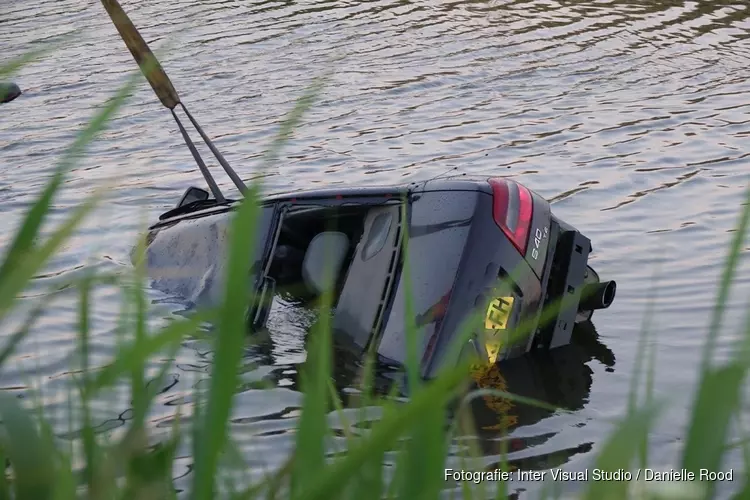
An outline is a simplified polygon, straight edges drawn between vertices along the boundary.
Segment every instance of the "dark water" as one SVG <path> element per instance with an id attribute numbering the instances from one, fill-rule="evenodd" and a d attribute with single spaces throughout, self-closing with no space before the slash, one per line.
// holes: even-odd
<path id="1" fill-rule="evenodd" d="M 655 392 L 673 403 L 650 439 L 654 467 L 676 467 L 700 354 L 726 248 L 742 202 L 750 152 L 750 11 L 741 1 L 397 1 L 279 2 L 131 0 L 124 5 L 153 47 L 171 43 L 161 61 L 187 104 L 241 175 L 250 180 L 281 118 L 314 77 L 332 69 L 333 77 L 265 183 L 270 191 L 343 183 L 372 184 L 424 179 L 449 171 L 511 174 L 553 202 L 553 211 L 585 232 L 594 242 L 593 266 L 619 283 L 616 305 L 593 318 L 600 340 L 555 354 L 554 359 L 520 361 L 503 372 L 509 389 L 567 406 L 574 412 L 550 414 L 522 407 L 508 410 L 516 420 L 511 458 L 521 468 L 584 470 L 625 406 L 649 290 L 657 290 L 653 346 L 658 353 Z M 79 31 L 52 55 L 24 69 L 16 78 L 25 95 L 0 109 L 0 240 L 5 247 L 22 214 L 77 131 L 135 66 L 99 3 L 79 0 L 3 2 L 0 11 L 0 53 L 5 61 L 56 35 Z M 143 81 L 129 104 L 94 145 L 55 203 L 53 219 L 60 222 L 83 197 L 109 182 L 109 198 L 25 295 L 24 305 L 43 299 L 47 288 L 88 266 L 117 273 L 129 269 L 128 254 L 141 223 L 173 205 L 187 185 L 203 183 L 168 114 Z M 280 303 L 272 319 L 272 346 L 246 354 L 245 389 L 237 394 L 231 431 L 255 478 L 281 463 L 291 450 L 301 397 L 296 389 L 297 367 L 305 358 L 305 333 L 311 314 Z M 76 297 L 68 294 L 51 303 L 31 338 L 4 369 L 0 386 L 27 395 L 37 388 L 45 410 L 64 439 L 76 326 Z M 186 342 L 150 417 L 156 437 L 167 434 L 178 402 L 189 414 L 191 388 L 206 385 L 213 354 L 204 342 Z M 100 288 L 93 309 L 93 363 L 104 364 L 117 351 L 116 322 L 121 300 L 116 289 Z M 750 275 L 746 259 L 742 264 L 719 345 L 720 358 L 730 354 L 746 304 Z M 131 415 L 124 386 L 96 407 L 101 431 L 116 435 Z M 498 461 L 499 435 L 490 429 L 502 418 L 488 406 L 476 418 L 482 426 L 480 445 L 488 465 Z M 185 447 L 175 472 L 180 488 L 188 484 L 191 459 Z M 178 306 L 163 303 L 152 319 L 157 326 Z M 740 454 L 730 454 L 725 468 L 743 467 Z M 272 381 L 275 389 L 253 390 L 252 381 Z M 517 483 L 513 487 L 535 492 L 541 483 Z M 346 369 L 339 369 L 338 385 L 348 385 Z"/>

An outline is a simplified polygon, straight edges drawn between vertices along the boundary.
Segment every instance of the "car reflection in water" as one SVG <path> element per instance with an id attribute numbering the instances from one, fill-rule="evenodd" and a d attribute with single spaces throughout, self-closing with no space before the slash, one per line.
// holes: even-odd
<path id="1" fill-rule="evenodd" d="M 606 366 L 607 371 L 612 371 L 615 363 L 615 354 L 600 341 L 597 331 L 590 320 L 576 325 L 573 334 L 571 344 L 551 350 L 544 350 L 497 364 L 490 369 L 474 370 L 475 388 L 496 390 L 538 401 L 559 409 L 571 411 L 581 410 L 588 401 L 593 378 L 593 371 L 589 364 L 594 359 Z M 508 452 L 508 466 L 510 470 L 545 470 L 562 465 L 574 455 L 590 451 L 593 443 L 585 443 L 549 454 L 519 453 L 530 448 L 541 446 L 558 433 L 552 431 L 525 437 L 513 437 L 514 430 L 536 424 L 553 415 L 556 410 L 511 401 L 498 395 L 486 394 L 469 399 L 467 416 L 476 437 L 476 445 L 484 456 L 499 456 L 505 447 Z M 499 463 L 487 465 L 488 470 L 501 467 Z M 515 458 L 519 454 L 524 458 Z"/>
<path id="2" fill-rule="evenodd" d="M 461 418 L 453 452 L 471 444 L 482 456 L 496 460 L 493 464 L 482 461 L 488 471 L 500 468 L 499 458 L 506 448 L 508 453 L 507 464 L 510 470 L 546 470 L 563 465 L 575 455 L 590 452 L 594 442 L 578 443 L 574 446 L 549 452 L 537 453 L 532 449 L 541 447 L 559 433 L 559 428 L 518 436 L 521 432 L 513 432 L 537 424 L 556 413 L 555 408 L 574 412 L 583 409 L 588 402 L 593 379 L 592 361 L 597 360 L 611 372 L 615 364 L 615 354 L 602 343 L 593 324 L 588 321 L 576 325 L 570 345 L 526 355 L 472 373 L 475 379 L 470 390 L 479 389 L 481 395 L 467 398 L 468 402 L 460 413 L 452 411 L 452 419 Z M 344 406 L 357 406 L 357 392 L 350 389 L 360 386 L 361 360 L 357 360 L 345 347 L 338 344 L 335 350 L 334 375 Z M 374 380 L 376 393 L 385 396 L 395 383 L 405 384 L 399 368 L 380 364 Z M 495 390 L 545 403 L 547 408 L 511 401 L 496 394 L 490 394 Z"/>
<path id="3" fill-rule="evenodd" d="M 471 389 L 496 390 L 542 402 L 552 407 L 570 411 L 582 410 L 588 401 L 593 378 L 591 361 L 596 360 L 612 371 L 615 364 L 615 354 L 602 343 L 594 326 L 589 320 L 575 326 L 571 344 L 551 350 L 544 350 L 499 363 L 491 368 L 473 371 L 475 382 Z M 471 430 L 462 425 L 456 443 L 459 448 L 471 440 L 484 457 L 499 457 L 506 446 L 509 453 L 508 466 L 513 470 L 546 470 L 563 464 L 576 454 L 588 452 L 594 443 L 585 443 L 551 453 L 540 454 L 529 451 L 544 444 L 557 434 L 557 430 L 521 437 L 514 436 L 516 430 L 534 425 L 555 414 L 555 410 L 511 401 L 496 394 L 488 394 L 486 390 L 481 396 L 469 398 L 461 413 L 471 425 Z M 333 363 L 333 380 L 344 407 L 357 407 L 364 361 L 359 350 L 342 343 L 339 336 L 334 344 Z M 253 357 L 266 357 L 264 363 L 277 365 L 266 377 L 267 382 L 294 390 L 299 389 L 299 373 L 303 372 L 303 363 L 294 365 L 279 362 L 271 352 L 278 353 L 284 349 L 273 338 L 279 338 L 271 331 L 268 344 L 255 344 Z M 400 395 L 406 396 L 405 383 L 402 369 L 381 363 L 377 364 L 372 388 L 377 395 L 387 396 L 395 383 L 404 389 Z M 424 311 L 417 317 L 427 321 L 440 320 L 441 305 L 447 297 L 428 311 Z M 500 463 L 487 464 L 487 470 L 499 469 Z M 369 422 L 356 422 L 355 427 L 367 427 Z M 297 309 L 291 302 L 286 304 L 291 307 L 284 316 Z M 452 418 L 458 416 L 454 408 Z"/>

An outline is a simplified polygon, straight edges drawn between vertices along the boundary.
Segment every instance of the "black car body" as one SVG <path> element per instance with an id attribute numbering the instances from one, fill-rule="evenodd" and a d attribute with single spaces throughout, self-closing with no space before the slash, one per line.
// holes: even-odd
<path id="1" fill-rule="evenodd" d="M 308 299 L 331 289 L 334 293 L 333 327 L 337 337 L 358 350 L 375 349 L 383 361 L 404 364 L 406 357 L 406 293 L 410 292 L 422 376 L 432 378 L 443 365 L 456 363 L 455 353 L 476 355 L 490 363 L 520 356 L 534 349 L 552 349 L 569 343 L 574 323 L 590 319 L 594 309 L 609 307 L 615 295 L 615 282 L 602 282 L 587 262 L 592 248 L 588 238 L 552 214 L 548 201 L 519 183 L 507 178 L 472 179 L 461 176 L 394 186 L 315 190 L 268 196 L 263 201 L 257 241 L 258 246 L 251 281 L 266 306 L 250 307 L 248 317 L 251 329 L 262 328 L 268 317 L 270 297 L 283 290 Z M 156 288 L 196 304 L 219 302 L 229 218 L 238 204 L 230 200 L 222 204 L 209 200 L 207 191 L 190 187 L 176 207 L 163 215 L 149 230 L 147 255 L 149 273 Z M 455 345 L 473 312 L 481 315 L 481 326 L 477 323 L 461 345 Z"/>

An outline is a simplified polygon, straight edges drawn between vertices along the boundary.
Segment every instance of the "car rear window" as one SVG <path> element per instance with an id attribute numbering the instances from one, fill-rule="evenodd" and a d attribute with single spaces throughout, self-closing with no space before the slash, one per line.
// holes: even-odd
<path id="1" fill-rule="evenodd" d="M 378 350 L 379 354 L 399 363 L 404 363 L 406 358 L 405 298 L 408 278 L 412 300 L 412 311 L 421 334 L 417 344 L 420 359 L 429 340 L 440 322 L 442 310 L 447 304 L 468 238 L 478 193 L 469 191 L 424 192 L 412 205 L 408 247 L 409 261 L 409 277 L 403 271 L 401 276 Z"/>

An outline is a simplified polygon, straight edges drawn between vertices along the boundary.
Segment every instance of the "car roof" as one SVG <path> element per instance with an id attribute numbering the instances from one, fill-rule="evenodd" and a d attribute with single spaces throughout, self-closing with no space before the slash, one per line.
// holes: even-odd
<path id="1" fill-rule="evenodd" d="M 432 191 L 483 191 L 491 194 L 491 188 L 487 182 L 487 177 L 473 177 L 463 174 L 453 176 L 439 177 L 421 181 L 400 184 L 364 186 L 343 185 L 339 187 L 328 187 L 317 189 L 302 189 L 294 191 L 269 194 L 263 198 L 265 202 L 270 202 L 292 200 L 297 201 L 341 197 L 350 197 L 388 195 L 392 196 L 413 193 Z"/>
<path id="2" fill-rule="evenodd" d="M 469 176 L 465 174 L 456 175 L 436 177 L 431 179 L 400 184 L 364 186 L 344 185 L 337 187 L 328 187 L 317 189 L 302 189 L 288 192 L 272 193 L 262 197 L 261 204 L 266 206 L 278 202 L 311 202 L 329 199 L 368 197 L 382 196 L 386 198 L 395 198 L 403 195 L 437 191 L 464 191 L 493 193 L 487 181 L 488 177 Z M 228 211 L 235 209 L 240 200 L 227 200 L 227 203 L 171 216 L 171 209 L 160 216 L 159 221 L 152 225 L 150 229 L 171 224 L 180 220 L 198 218 Z"/>

